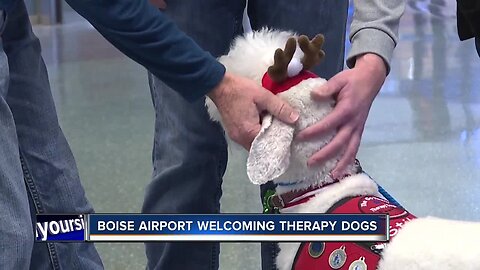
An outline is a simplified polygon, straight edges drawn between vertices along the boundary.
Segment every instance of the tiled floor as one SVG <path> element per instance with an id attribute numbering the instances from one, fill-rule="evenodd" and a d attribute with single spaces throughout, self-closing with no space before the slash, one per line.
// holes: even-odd
<path id="1" fill-rule="evenodd" d="M 420 216 L 427 215 L 480 221 L 480 60 L 476 54 L 472 41 L 459 42 L 456 33 L 454 1 L 410 1 L 401 25 L 400 35 L 401 41 L 395 53 L 391 73 L 371 111 L 359 155 L 363 167 L 404 205 Z M 82 20 L 71 20 L 67 25 L 50 27 L 40 26 L 34 28 L 41 39 L 61 123 L 73 149 L 87 194 L 98 212 L 139 212 L 145 186 L 149 181 L 151 170 L 151 151 L 153 128 L 153 112 L 147 84 L 146 73 L 143 68 L 124 57 Z M 257 188 L 247 183 L 244 165 L 244 154 L 232 149 L 222 197 L 222 211 L 227 212 L 257 212 L 260 208 Z M 107 269 L 144 269 L 145 261 L 142 244 L 97 244 Z M 259 269 L 259 246 L 255 244 L 226 244 L 222 246 L 221 269 Z"/>

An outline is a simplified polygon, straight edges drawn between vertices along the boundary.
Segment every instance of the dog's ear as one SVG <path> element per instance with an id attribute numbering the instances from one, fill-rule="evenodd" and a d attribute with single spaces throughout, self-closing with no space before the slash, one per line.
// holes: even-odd
<path id="1" fill-rule="evenodd" d="M 266 115 L 262 120 L 262 126 L 261 130 L 254 140 L 251 147 L 247 161 L 247 174 L 251 182 L 255 184 L 263 184 L 280 176 L 287 170 L 290 162 L 290 146 L 293 140 L 293 138 L 295 127 L 284 123 L 279 120 L 274 118 L 270 115 Z"/>

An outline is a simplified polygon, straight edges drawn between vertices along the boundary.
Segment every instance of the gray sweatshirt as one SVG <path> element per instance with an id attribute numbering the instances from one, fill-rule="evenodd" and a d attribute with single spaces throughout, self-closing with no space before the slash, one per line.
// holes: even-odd
<path id="1" fill-rule="evenodd" d="M 400 18 L 405 10 L 405 0 L 354 0 L 355 9 L 349 37 L 352 44 L 352 46 L 347 58 L 347 66 L 351 68 L 355 65 L 355 58 L 359 55 L 367 53 L 373 53 L 382 57 L 387 65 L 387 72 L 390 72 L 390 62 L 393 51 L 398 41 L 398 30 Z"/>

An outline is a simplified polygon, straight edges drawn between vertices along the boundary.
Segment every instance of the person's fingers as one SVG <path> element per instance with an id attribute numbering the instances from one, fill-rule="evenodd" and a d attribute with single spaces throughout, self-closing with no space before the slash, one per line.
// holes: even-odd
<path id="1" fill-rule="evenodd" d="M 260 131 L 262 125 L 258 124 L 254 125 L 244 124 L 242 128 L 235 127 L 233 128 L 228 132 L 231 139 L 241 145 L 246 149 L 249 150 L 251 145 L 251 144 Z"/>
<path id="2" fill-rule="evenodd" d="M 259 124 L 254 126 L 248 130 L 247 129 L 247 134 L 246 139 L 247 137 L 248 141 L 246 141 L 246 147 L 244 147 L 248 150 L 250 150 L 251 146 L 252 143 L 255 138 L 259 133 L 261 129 L 261 125 Z"/>
<path id="3" fill-rule="evenodd" d="M 310 157 L 307 162 L 307 166 L 311 167 L 313 166 L 320 165 L 327 160 L 332 158 L 340 152 L 344 152 L 341 150 L 345 147 L 345 143 L 351 135 L 351 129 L 346 127 L 341 129 L 331 141 L 321 149 Z"/>
<path id="4" fill-rule="evenodd" d="M 317 100 L 323 100 L 327 98 L 329 98 L 338 93 L 342 89 L 345 87 L 348 82 L 343 73 L 340 73 L 333 77 L 320 87 L 316 88 L 311 91 L 311 95 L 312 99 Z"/>
<path id="5" fill-rule="evenodd" d="M 341 178 L 345 175 L 345 171 L 348 165 L 352 164 L 357 154 L 360 143 L 360 135 L 357 134 L 359 133 L 354 132 L 346 149 L 342 157 L 337 164 L 335 168 L 331 171 L 332 178 L 337 179 Z"/>
<path id="6" fill-rule="evenodd" d="M 346 118 L 348 118 L 349 113 L 347 109 L 345 109 L 339 104 L 326 117 L 319 122 L 311 126 L 304 129 L 297 134 L 296 139 L 299 140 L 306 140 L 311 139 L 314 137 L 319 136 L 326 132 L 333 131 L 344 122 Z"/>
<path id="7" fill-rule="evenodd" d="M 245 125 L 242 130 L 239 131 L 241 144 L 246 150 L 250 150 L 251 145 L 253 141 L 260 131 L 262 125 L 258 124 L 254 124 L 256 125 Z"/>
<path id="8" fill-rule="evenodd" d="M 285 101 L 280 98 L 269 92 L 265 91 L 262 98 L 259 98 L 257 102 L 259 109 L 268 111 L 272 115 L 278 119 L 286 123 L 291 124 L 295 123 L 299 118 L 299 112 L 293 108 Z"/>

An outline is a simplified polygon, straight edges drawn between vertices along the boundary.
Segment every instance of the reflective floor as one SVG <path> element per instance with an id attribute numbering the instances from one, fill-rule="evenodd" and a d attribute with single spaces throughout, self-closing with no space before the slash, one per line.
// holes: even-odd
<path id="1" fill-rule="evenodd" d="M 359 155 L 363 168 L 411 211 L 420 216 L 426 215 L 480 221 L 480 60 L 476 54 L 473 41 L 459 42 L 456 32 L 455 13 L 455 1 L 409 1 L 406 13 L 402 20 L 400 31 L 400 42 L 393 60 L 391 73 L 371 111 Z M 153 111 L 149 94 L 145 70 L 123 56 L 94 31 L 83 19 L 68 19 L 68 24 L 60 26 L 39 26 L 34 29 L 41 39 L 61 123 L 74 152 L 86 191 L 97 212 L 138 212 L 141 206 L 144 190 L 151 173 L 151 150 L 153 131 Z M 258 212 L 260 208 L 258 189 L 247 182 L 242 154 L 232 149 L 227 174 L 224 181 L 224 194 L 221 209 L 225 212 Z M 97 244 L 107 269 L 145 269 L 145 257 L 142 244 L 104 244 Z M 221 270 L 259 269 L 259 244 L 223 244 L 221 256 Z"/>

